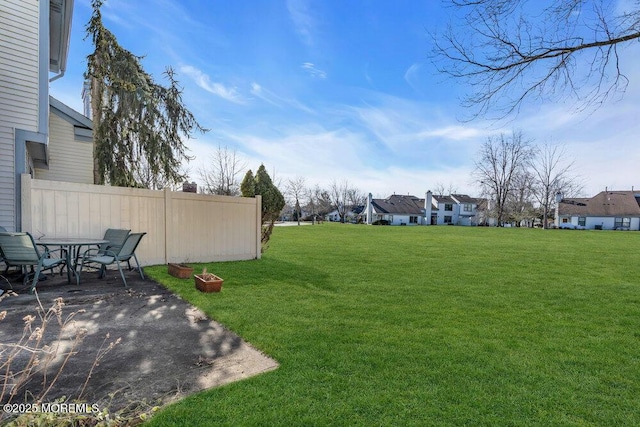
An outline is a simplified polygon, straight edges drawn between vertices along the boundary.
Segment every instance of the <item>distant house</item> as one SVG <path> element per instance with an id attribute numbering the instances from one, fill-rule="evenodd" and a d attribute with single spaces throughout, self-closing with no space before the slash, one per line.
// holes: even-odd
<path id="1" fill-rule="evenodd" d="M 430 191 L 426 195 L 427 202 L 426 207 L 426 217 L 430 219 L 429 224 L 434 225 L 462 225 L 467 226 L 474 225 L 478 225 L 478 207 L 483 201 L 483 199 L 473 198 L 467 195 L 457 194 L 447 195 L 432 195 Z"/>
<path id="2" fill-rule="evenodd" d="M 369 194 L 367 205 L 362 213 L 363 217 L 363 222 L 370 224 L 382 221 L 387 222 L 391 225 L 425 225 L 424 205 L 425 201 L 414 196 L 408 195 L 393 195 L 385 199 L 373 199 L 371 194 Z"/>
<path id="3" fill-rule="evenodd" d="M 0 67 L 0 225 L 10 230 L 21 230 L 20 197 L 20 175 L 26 173 L 38 178 L 38 171 L 42 171 L 43 176 L 56 173 L 53 160 L 56 156 L 52 154 L 51 145 L 56 140 L 54 127 L 62 128 L 66 126 L 50 116 L 49 82 L 65 74 L 73 5 L 73 0 L 1 0 L 0 5 L 0 27 L 3 33 L 0 51 L 3 67 Z M 67 169 L 67 165 L 60 163 L 61 170 Z"/>
<path id="4" fill-rule="evenodd" d="M 392 225 L 478 225 L 478 206 L 483 200 L 464 195 L 456 194 L 447 196 L 443 195 L 434 195 L 428 190 L 425 199 L 410 195 L 392 195 L 385 199 L 374 199 L 369 194 L 369 202 L 363 213 L 366 222 L 371 224 L 377 221 L 385 221 Z"/>
<path id="5" fill-rule="evenodd" d="M 345 218 L 344 219 L 345 222 L 353 222 L 357 219 L 364 209 L 364 206 L 358 206 L 348 209 L 344 214 Z M 340 213 L 335 208 L 334 210 L 325 215 L 324 216 L 324 220 L 332 222 L 340 222 L 341 220 Z"/>
<path id="6" fill-rule="evenodd" d="M 603 191 L 590 198 L 562 198 L 557 205 L 556 218 L 556 225 L 561 228 L 624 230 L 640 230 L 640 191 Z"/>

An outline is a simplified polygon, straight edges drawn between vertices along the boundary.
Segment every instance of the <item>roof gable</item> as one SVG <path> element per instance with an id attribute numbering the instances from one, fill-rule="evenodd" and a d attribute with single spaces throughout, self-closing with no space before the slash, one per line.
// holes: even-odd
<path id="1" fill-rule="evenodd" d="M 92 130 L 93 124 L 92 120 L 74 110 L 60 101 L 50 96 L 49 98 L 50 112 L 61 118 L 71 124 L 74 129 L 74 137 L 76 141 L 93 142 L 93 132 Z"/>

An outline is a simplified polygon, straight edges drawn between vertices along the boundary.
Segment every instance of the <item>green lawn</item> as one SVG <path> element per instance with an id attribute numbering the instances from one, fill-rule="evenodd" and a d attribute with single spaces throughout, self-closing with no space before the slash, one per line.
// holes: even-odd
<path id="1" fill-rule="evenodd" d="M 261 260 L 208 264 L 206 268 L 225 279 L 222 294 L 201 294 L 192 283 L 167 276 L 165 266 L 144 269 L 152 276 L 280 362 L 278 370 L 187 398 L 156 414 L 150 425 L 544 425 L 640 425 L 640 232 L 620 232 L 449 227 L 388 227 L 325 224 L 313 226 L 275 228 L 270 247 Z"/>

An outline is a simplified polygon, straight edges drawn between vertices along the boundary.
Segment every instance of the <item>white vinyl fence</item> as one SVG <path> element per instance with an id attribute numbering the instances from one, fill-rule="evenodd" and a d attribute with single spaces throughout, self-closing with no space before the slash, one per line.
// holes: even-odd
<path id="1" fill-rule="evenodd" d="M 75 237 L 101 238 L 107 228 L 125 228 L 137 232 L 147 232 L 136 252 L 141 265 L 151 265 L 172 262 L 202 262 L 256 259 L 261 257 L 261 197 L 251 198 L 205 195 L 189 193 L 102 186 L 33 179 L 25 173 L 22 177 L 22 231 L 29 231 L 36 239 L 45 236 L 51 238 Z"/>

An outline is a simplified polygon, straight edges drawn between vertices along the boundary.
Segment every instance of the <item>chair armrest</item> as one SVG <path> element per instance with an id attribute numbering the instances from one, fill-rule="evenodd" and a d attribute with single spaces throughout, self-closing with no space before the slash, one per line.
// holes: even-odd
<path id="1" fill-rule="evenodd" d="M 83 260 L 88 257 L 90 257 L 94 255 L 98 255 L 102 253 L 102 252 L 103 251 L 98 248 L 90 248 L 86 250 L 85 250 L 82 255 Z M 94 254 L 91 254 L 91 252 L 94 252 Z"/>
<path id="2" fill-rule="evenodd" d="M 96 248 L 92 248 L 85 250 L 82 256 L 83 260 L 89 257 L 94 256 L 100 255 L 101 256 L 110 256 L 116 258 L 116 254 L 113 251 Z M 95 252 L 92 255 L 91 252 Z"/>

